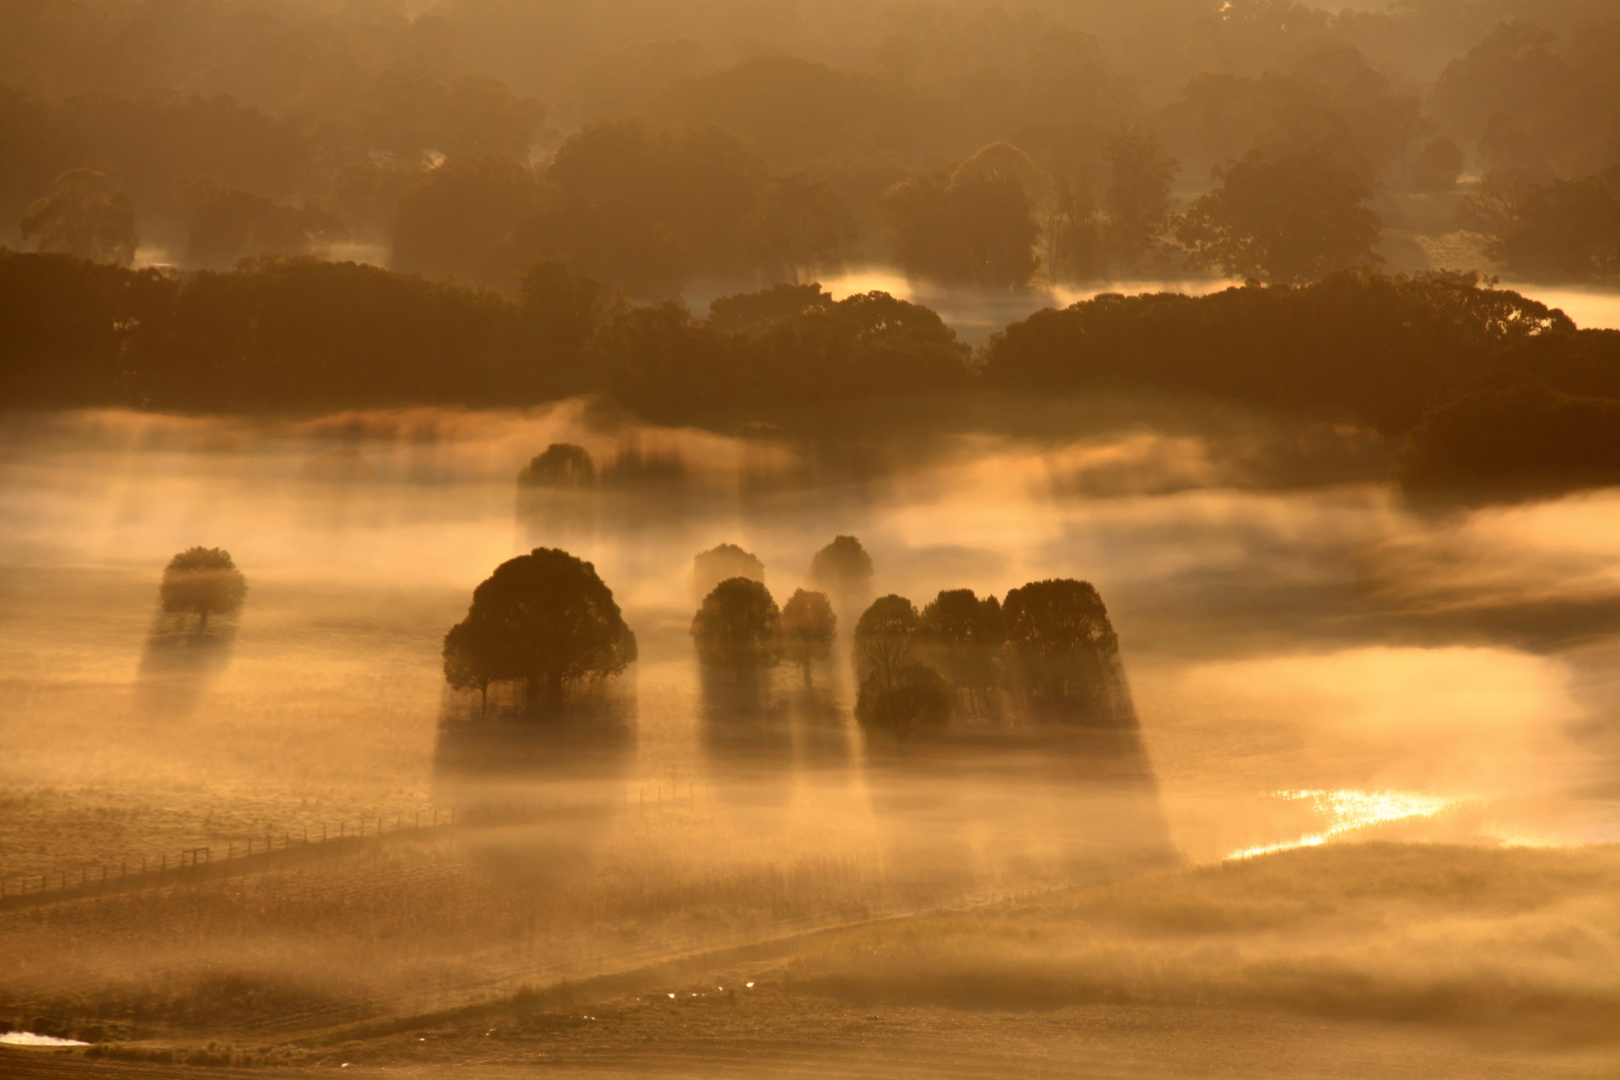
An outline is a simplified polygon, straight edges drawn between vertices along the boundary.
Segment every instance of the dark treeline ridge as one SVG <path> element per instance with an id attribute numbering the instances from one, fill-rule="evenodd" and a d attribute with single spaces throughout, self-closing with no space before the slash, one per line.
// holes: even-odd
<path id="1" fill-rule="evenodd" d="M 842 265 L 894 264 L 917 278 L 987 287 L 1155 276 L 1192 267 L 1294 283 L 1381 258 L 1380 228 L 1427 235 L 1467 232 L 1508 273 L 1545 280 L 1615 281 L 1620 267 L 1620 21 L 1608 0 L 1407 0 L 1378 11 L 1335 11 L 1272 0 L 1049 0 L 1011 8 L 994 0 L 817 4 L 815 16 L 763 0 L 681 4 L 652 0 L 442 0 L 422 7 L 392 0 L 332 8 L 282 0 L 160 5 L 101 0 L 43 0 L 0 6 L 0 240 L 130 265 L 138 252 L 191 269 L 229 269 L 239 258 L 326 253 L 351 240 L 394 268 L 512 290 L 532 260 L 555 257 L 644 301 L 672 297 L 696 277 L 748 286 L 827 277 Z"/>
<path id="2" fill-rule="evenodd" d="M 1620 331 L 1578 330 L 1562 312 L 1467 275 L 1392 276 L 1342 271 L 1309 286 L 1253 285 L 1196 298 L 1178 294 L 1106 295 L 1013 323 L 974 355 L 930 309 L 875 292 L 834 301 L 816 285 L 784 286 L 718 299 L 703 319 L 672 302 L 634 307 L 604 285 L 553 261 L 531 267 L 517 297 L 349 263 L 273 259 L 227 272 L 135 271 L 58 255 L 0 253 L 0 396 L 13 407 L 123 406 L 182 411 L 272 412 L 414 405 L 520 406 L 582 394 L 601 395 L 651 422 L 731 430 L 753 421 L 822 428 L 859 407 L 912 396 L 953 397 L 969 405 L 989 393 L 1053 398 L 1115 392 L 1223 399 L 1271 412 L 1374 427 L 1393 437 L 1414 431 L 1402 474 L 1415 492 L 1430 474 L 1450 485 L 1472 470 L 1526 469 L 1544 479 L 1511 481 L 1529 490 L 1571 472 L 1558 461 L 1588 459 L 1577 471 L 1584 483 L 1604 471 L 1613 410 L 1585 403 L 1620 400 Z M 1480 402 L 1533 389 L 1525 415 L 1543 417 L 1542 435 L 1509 454 L 1501 409 Z"/>

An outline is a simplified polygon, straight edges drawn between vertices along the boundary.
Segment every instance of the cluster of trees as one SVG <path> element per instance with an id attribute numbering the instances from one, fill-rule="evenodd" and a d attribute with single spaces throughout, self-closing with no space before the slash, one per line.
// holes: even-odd
<path id="1" fill-rule="evenodd" d="M 607 287 L 553 262 L 533 268 L 518 298 L 360 265 L 298 260 L 269 261 L 228 272 L 171 273 L 128 270 L 64 256 L 0 252 L 0 390 L 14 406 L 49 407 L 123 404 L 149 408 L 243 412 L 435 403 L 474 405 L 526 404 L 584 393 L 606 394 L 651 421 L 726 425 L 800 408 L 966 385 L 969 352 L 934 312 L 878 292 L 835 300 L 815 286 L 787 286 L 717 302 L 715 318 L 699 319 L 674 303 L 635 308 L 616 300 Z"/>
<path id="2" fill-rule="evenodd" d="M 1090 582 L 1051 578 L 1010 590 L 1004 600 L 977 597 L 971 589 L 943 590 L 919 612 L 909 599 L 894 594 L 877 599 L 863 614 L 854 632 L 854 658 L 859 687 L 855 716 L 866 726 L 886 730 L 903 741 L 916 729 L 942 726 L 954 716 L 999 719 L 1009 696 L 1030 719 L 1106 726 L 1134 722 L 1124 703 L 1117 667 L 1118 641 L 1100 596 Z"/>
<path id="3" fill-rule="evenodd" d="M 890 594 L 871 601 L 860 614 L 852 634 L 852 657 L 858 685 L 856 717 L 864 725 L 907 740 L 916 730 L 941 727 L 954 717 L 983 721 L 1000 719 L 1010 698 L 1027 718 L 1107 725 L 1128 722 L 1117 671 L 1118 641 L 1102 601 L 1092 584 L 1070 579 L 1038 581 L 1010 591 L 1004 600 L 977 597 L 971 589 L 944 590 L 920 611 L 908 598 Z M 869 594 L 873 563 L 857 539 L 842 535 L 815 555 L 808 580 L 829 591 L 798 589 L 780 609 L 765 583 L 758 560 L 734 545 L 721 545 L 694 558 L 694 575 L 712 568 L 739 567 L 745 571 L 717 582 L 705 594 L 690 629 L 702 665 L 731 672 L 741 682 L 789 660 L 802 665 L 807 686 L 813 662 L 829 658 L 838 623 L 830 593 L 846 600 Z"/>

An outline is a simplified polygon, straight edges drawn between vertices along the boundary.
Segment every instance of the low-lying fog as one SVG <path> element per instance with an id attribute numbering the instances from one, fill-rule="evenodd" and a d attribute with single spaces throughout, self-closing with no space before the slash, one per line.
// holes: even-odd
<path id="1" fill-rule="evenodd" d="M 785 857 L 881 858 L 897 805 L 924 823 L 949 819 L 989 881 L 1012 871 L 999 816 L 1012 815 L 1036 864 L 1046 837 L 1027 815 L 1049 815 L 1055 836 L 1168 829 L 1167 855 L 1200 861 L 1327 838 L 1380 821 L 1385 835 L 1484 838 L 1528 844 L 1620 839 L 1613 728 L 1620 654 L 1610 633 L 1620 602 L 1620 495 L 1610 492 L 1441 520 L 1411 517 L 1374 483 L 1276 490 L 1229 483 L 1203 440 L 1132 428 L 1063 446 L 964 436 L 924 457 L 867 445 L 808 450 L 782 441 L 656 430 L 604 430 L 575 403 L 528 413 L 413 412 L 265 423 L 106 413 L 9 420 L 3 434 L 4 525 L 0 527 L 0 664 L 6 689 L 0 774 L 18 809 L 0 828 L 0 867 L 12 882 L 61 870 L 59 852 L 34 845 L 28 830 L 70 807 L 94 842 L 84 858 L 117 862 L 170 844 L 159 820 L 178 791 L 248 835 L 380 814 L 396 817 L 487 797 L 545 798 L 563 782 L 519 765 L 468 781 L 439 740 L 440 721 L 474 707 L 444 690 L 438 655 L 442 633 L 464 614 L 473 587 L 503 560 L 541 543 L 592 558 L 640 639 L 641 658 L 615 691 L 633 741 L 591 779 L 623 804 L 683 799 L 714 812 L 645 849 L 661 858 L 743 859 L 754 845 Z M 782 667 L 767 691 L 781 727 L 739 742 L 713 723 L 718 691 L 704 687 L 688 635 L 692 554 L 726 541 L 758 554 L 779 603 L 801 584 L 812 553 L 839 532 L 859 536 L 876 560 L 875 590 L 925 602 L 943 587 L 998 594 L 1032 579 L 1074 575 L 1097 585 L 1117 626 L 1152 778 L 1126 808 L 1084 804 L 1085 778 L 1029 784 L 1016 768 L 922 781 L 875 766 L 853 722 L 845 614 L 835 663 L 807 691 L 796 668 Z M 168 657 L 153 615 L 165 561 L 192 544 L 227 548 L 250 582 L 246 606 L 208 657 Z M 566 520 L 518 521 L 514 476 L 546 444 L 582 443 L 602 463 L 628 453 L 681 465 L 638 489 L 611 493 Z"/>

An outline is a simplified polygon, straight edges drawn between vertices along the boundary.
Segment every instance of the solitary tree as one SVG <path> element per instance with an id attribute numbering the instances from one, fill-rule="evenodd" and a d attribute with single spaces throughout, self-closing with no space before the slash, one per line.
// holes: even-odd
<path id="1" fill-rule="evenodd" d="M 739 682 L 760 668 L 775 667 L 780 661 L 781 612 L 763 583 L 743 577 L 734 577 L 721 582 L 707 595 L 692 622 L 691 633 L 696 643 L 700 661 L 707 666 L 733 670 Z"/>
<path id="2" fill-rule="evenodd" d="M 585 488 L 595 485 L 596 471 L 591 455 L 584 448 L 574 444 L 552 443 L 544 452 L 536 456 L 518 475 L 519 486 L 534 487 Z"/>
<path id="3" fill-rule="evenodd" d="M 536 712 L 541 704 L 559 708 L 566 685 L 586 680 L 598 680 L 622 672 L 638 656 L 635 636 L 625 623 L 610 589 L 600 580 L 593 565 L 558 549 L 538 548 L 529 554 L 506 561 L 475 589 L 467 619 L 446 636 L 446 681 L 473 686 L 471 671 L 486 680 L 523 679 L 528 707 Z"/>
<path id="4" fill-rule="evenodd" d="M 802 665 L 807 686 L 810 679 L 810 666 L 813 660 L 829 657 L 836 628 L 836 617 L 830 602 L 824 593 L 797 589 L 782 610 L 782 635 L 785 648 L 790 657 Z"/>
<path id="5" fill-rule="evenodd" d="M 873 572 L 873 561 L 858 539 L 852 536 L 840 535 L 814 555 L 807 575 L 808 583 L 834 597 L 842 599 L 860 598 L 869 594 Z"/>
<path id="6" fill-rule="evenodd" d="M 718 584 L 733 578 L 743 578 L 762 583 L 764 579 L 764 566 L 756 556 L 734 544 L 722 543 L 711 549 L 701 552 L 694 556 L 691 574 L 692 597 L 700 600 L 709 595 Z"/>
<path id="7" fill-rule="evenodd" d="M 210 614 L 229 614 L 240 610 L 247 591 L 245 577 L 235 566 L 228 552 L 218 548 L 204 548 L 199 546 L 187 549 L 173 557 L 165 569 L 160 589 L 163 612 L 182 615 L 196 613 L 199 617 L 197 631 L 205 630 Z"/>
<path id="8" fill-rule="evenodd" d="M 1021 688 L 1033 706 L 1070 717 L 1094 715 L 1106 699 L 1109 671 L 1118 651 L 1118 641 L 1099 593 L 1090 583 L 1071 579 L 1056 579 L 1030 583 L 1009 592 L 1003 607 L 1008 645 L 1016 665 Z"/>

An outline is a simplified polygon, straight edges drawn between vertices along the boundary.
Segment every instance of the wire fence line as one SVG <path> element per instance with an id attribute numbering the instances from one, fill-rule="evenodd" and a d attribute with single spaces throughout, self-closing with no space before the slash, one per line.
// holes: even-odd
<path id="1" fill-rule="evenodd" d="M 268 832 L 237 841 L 181 848 L 150 856 L 90 864 L 25 877 L 0 878 L 0 911 L 130 891 L 200 883 L 356 854 L 388 842 L 433 840 L 475 828 L 560 821 L 580 813 L 597 814 L 612 810 L 656 810 L 695 803 L 708 785 L 690 782 L 622 785 L 614 798 L 585 801 L 558 799 L 495 800 L 454 807 L 361 817 L 358 823 L 342 822 Z"/>

